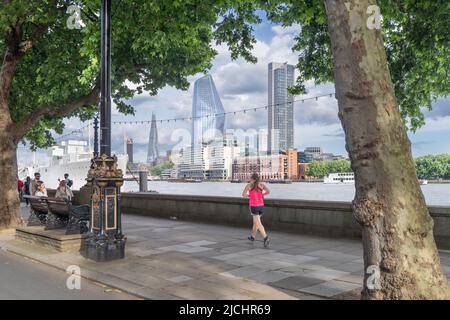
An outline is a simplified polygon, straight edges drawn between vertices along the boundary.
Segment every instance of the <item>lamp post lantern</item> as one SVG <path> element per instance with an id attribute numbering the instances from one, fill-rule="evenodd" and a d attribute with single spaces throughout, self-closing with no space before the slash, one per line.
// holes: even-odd
<path id="1" fill-rule="evenodd" d="M 101 86 L 100 109 L 100 153 L 96 148 L 87 179 L 87 184 L 91 189 L 91 212 L 90 237 L 86 240 L 85 253 L 87 258 L 97 261 L 106 261 L 124 258 L 125 254 L 125 245 L 126 239 L 122 232 L 121 223 L 120 198 L 120 188 L 123 184 L 123 171 L 118 168 L 117 157 L 111 154 L 111 33 L 111 0 L 102 0 L 101 7 Z"/>

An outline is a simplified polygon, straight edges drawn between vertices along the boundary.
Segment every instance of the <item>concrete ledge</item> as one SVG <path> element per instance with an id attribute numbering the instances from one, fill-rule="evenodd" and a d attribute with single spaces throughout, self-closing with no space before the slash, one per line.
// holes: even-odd
<path id="1" fill-rule="evenodd" d="M 251 217 L 248 206 L 248 200 L 235 197 L 220 197 L 140 193 L 123 193 L 121 199 L 122 212 L 129 214 L 147 215 L 165 218 L 176 217 L 183 220 L 232 225 L 239 226 L 249 226 L 251 222 Z M 353 217 L 350 203 L 337 202 L 304 201 L 271 199 L 266 199 L 265 204 L 264 224 L 271 229 L 331 236 L 360 237 L 360 228 Z"/>
<path id="2" fill-rule="evenodd" d="M 450 250 L 450 208 L 441 206 L 429 206 L 428 208 L 431 216 L 434 221 L 434 235 L 436 243 L 439 249 L 443 249 Z"/>
<path id="3" fill-rule="evenodd" d="M 209 223 L 243 226 L 249 226 L 251 219 L 248 209 L 248 200 L 238 197 L 223 197 L 142 193 L 123 193 L 121 197 L 122 212 L 130 214 L 146 215 L 167 218 L 175 216 L 179 219 Z M 361 238 L 361 228 L 354 219 L 350 202 L 322 201 L 265 199 L 266 208 L 264 222 L 267 227 L 273 230 L 280 230 L 329 236 L 357 238 Z M 438 206 L 428 206 L 430 214 L 434 221 L 434 234 L 437 245 L 441 249 L 450 249 L 450 207 Z"/>
<path id="4" fill-rule="evenodd" d="M 148 193 L 123 193 L 121 197 L 122 212 L 129 214 L 145 215 L 166 218 L 175 217 L 182 220 L 231 225 L 248 227 L 251 223 L 251 218 L 248 206 L 248 200 L 239 197 L 222 197 L 162 194 Z M 264 223 L 269 229 L 301 233 L 338 237 L 361 238 L 361 228 L 354 218 L 350 202 L 322 201 L 266 199 L 265 206 Z M 442 249 L 450 249 L 450 208 L 441 206 L 429 206 L 429 211 L 435 223 L 434 232 L 437 245 Z"/>
<path id="5" fill-rule="evenodd" d="M 0 235 L 14 235 L 16 230 L 17 229 L 10 228 L 12 229 L 4 229 L 0 230 Z"/>
<path id="6" fill-rule="evenodd" d="M 60 252 L 75 252 L 80 251 L 80 249 L 84 248 L 85 239 L 87 238 L 87 234 L 66 235 L 64 229 L 50 230 L 44 230 L 44 227 L 36 226 L 38 227 L 21 227 L 16 229 L 16 239 L 30 243 L 36 245 L 56 250 Z"/>

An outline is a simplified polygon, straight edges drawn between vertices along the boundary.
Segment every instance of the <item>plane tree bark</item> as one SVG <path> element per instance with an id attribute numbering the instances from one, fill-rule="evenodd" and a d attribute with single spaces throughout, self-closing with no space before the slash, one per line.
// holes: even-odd
<path id="1" fill-rule="evenodd" d="M 450 289 L 445 275 L 442 270 L 438 253 L 433 236 L 433 221 L 429 214 L 417 177 L 410 144 L 395 96 L 387 61 L 381 30 L 376 28 L 369 28 L 367 24 L 368 19 L 367 8 L 376 4 L 376 0 L 325 0 L 326 11 L 334 61 L 334 77 L 339 110 L 339 115 L 345 133 L 346 145 L 355 175 L 356 194 L 353 203 L 353 212 L 362 229 L 365 273 L 362 299 L 450 299 Z M 380 276 L 377 280 L 377 269 Z"/>
<path id="2" fill-rule="evenodd" d="M 17 143 L 12 135 L 14 127 L 9 111 L 8 104 L 8 97 L 14 73 L 20 54 L 17 37 L 20 30 L 12 28 L 5 38 L 5 43 L 7 47 L 2 68 L 0 72 L 0 191 L 0 229 L 8 227 L 13 227 L 22 223 L 19 206 L 19 201 L 17 189 L 17 160 L 16 155 Z"/>

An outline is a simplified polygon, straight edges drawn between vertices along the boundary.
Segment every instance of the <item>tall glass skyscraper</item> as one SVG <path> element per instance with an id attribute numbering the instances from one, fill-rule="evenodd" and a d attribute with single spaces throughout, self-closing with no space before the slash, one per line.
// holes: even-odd
<path id="1" fill-rule="evenodd" d="M 294 66 L 284 63 L 277 63 L 273 62 L 268 64 L 268 151 L 272 154 L 277 154 L 281 151 L 294 147 L 294 127 L 293 96 L 288 93 L 288 87 L 294 85 Z"/>
<path id="2" fill-rule="evenodd" d="M 194 88 L 194 92 L 192 110 L 192 130 L 191 135 L 192 149 L 206 143 L 206 144 L 212 142 L 216 137 L 224 135 L 225 125 L 224 107 L 223 107 L 213 80 L 210 75 L 207 75 L 195 81 Z"/>
<path id="3" fill-rule="evenodd" d="M 158 135 L 156 123 L 156 119 L 155 114 L 152 113 L 152 118 L 150 131 L 149 136 L 148 150 L 147 157 L 147 163 L 155 165 L 157 162 L 159 157 L 158 140 Z"/>

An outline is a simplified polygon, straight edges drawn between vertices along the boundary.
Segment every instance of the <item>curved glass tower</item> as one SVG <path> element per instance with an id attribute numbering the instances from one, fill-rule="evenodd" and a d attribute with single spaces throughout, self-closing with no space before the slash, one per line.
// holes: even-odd
<path id="1" fill-rule="evenodd" d="M 192 110 L 192 136 L 191 138 L 192 148 L 198 147 L 205 143 L 207 144 L 212 141 L 217 137 L 224 135 L 225 123 L 224 109 L 220 99 L 212 77 L 207 75 L 195 81 L 194 88 L 194 92 Z"/>

